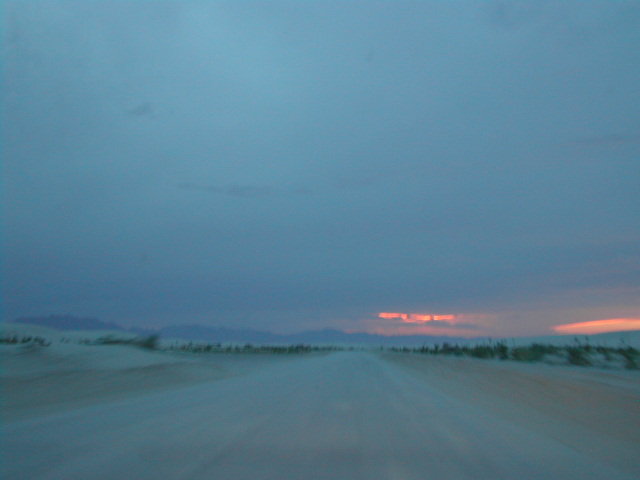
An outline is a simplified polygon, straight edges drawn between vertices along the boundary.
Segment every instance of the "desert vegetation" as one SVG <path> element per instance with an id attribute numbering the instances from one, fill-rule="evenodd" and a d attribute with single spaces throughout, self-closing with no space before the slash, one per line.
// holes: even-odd
<path id="1" fill-rule="evenodd" d="M 242 345 L 224 345 L 220 343 L 201 343 L 187 342 L 189 343 L 175 344 L 168 347 L 169 351 L 189 352 L 198 353 L 245 353 L 268 354 L 299 354 L 315 352 L 324 352 L 345 350 L 343 347 L 333 346 L 324 346 L 303 344 L 287 345 L 256 345 L 249 343 Z"/>
<path id="2" fill-rule="evenodd" d="M 30 345 L 49 346 L 51 342 L 42 337 L 36 336 L 21 336 L 14 334 L 12 335 L 0 336 L 0 344 L 5 344 L 14 345 L 18 344 L 25 345 Z"/>
<path id="3" fill-rule="evenodd" d="M 94 339 L 84 338 L 74 340 L 64 337 L 57 340 L 61 343 L 76 343 L 82 345 L 122 345 L 142 348 L 149 350 L 169 352 L 200 353 L 231 353 L 282 354 L 299 354 L 317 352 L 339 351 L 348 349 L 353 351 L 354 347 L 327 346 L 306 344 L 276 345 L 256 345 L 248 342 L 243 345 L 186 341 L 175 341 L 170 344 L 162 344 L 159 335 L 153 335 L 129 337 L 119 335 L 109 334 Z M 39 336 L 11 334 L 0 335 L 0 344 L 15 345 L 35 345 L 45 347 L 51 345 L 51 341 Z"/>
<path id="4" fill-rule="evenodd" d="M 601 346 L 593 346 L 588 343 L 580 343 L 579 339 L 575 339 L 573 344 L 560 346 L 537 343 L 533 343 L 527 346 L 509 346 L 505 341 L 491 342 L 475 346 L 443 344 L 416 348 L 390 348 L 389 351 L 408 353 L 415 353 L 431 355 L 441 355 L 464 356 L 485 359 L 509 360 L 523 362 L 543 362 L 551 364 L 566 364 L 580 366 L 621 367 L 631 370 L 640 370 L 640 350 L 627 345 L 621 345 L 617 347 Z"/>
<path id="5" fill-rule="evenodd" d="M 454 344 L 446 343 L 413 347 L 378 347 L 378 350 L 398 353 L 466 357 L 491 360 L 496 360 L 581 366 L 586 367 L 623 368 L 629 370 L 640 370 L 640 350 L 624 343 L 616 347 L 597 345 L 591 345 L 586 338 L 583 342 L 574 337 L 573 342 L 565 345 L 556 345 L 537 343 L 522 346 L 510 345 L 505 341 L 490 341 L 480 344 Z M 351 350 L 366 350 L 370 348 L 349 346 L 304 344 L 276 345 L 246 344 L 232 344 L 185 341 L 161 342 L 158 335 L 128 336 L 109 334 L 93 339 L 88 338 L 71 340 L 62 336 L 58 341 L 62 343 L 76 343 L 86 345 L 125 345 L 152 351 L 182 353 L 205 354 L 302 354 Z M 20 335 L 14 333 L 0 335 L 0 344 L 39 347 L 51 346 L 51 340 L 36 335 Z"/>
<path id="6" fill-rule="evenodd" d="M 100 345 L 130 345 L 139 347 L 150 350 L 157 350 L 159 347 L 159 336 L 155 335 L 143 336 L 131 338 L 124 338 L 112 335 L 107 335 L 99 338 L 93 342 L 88 342 Z"/>

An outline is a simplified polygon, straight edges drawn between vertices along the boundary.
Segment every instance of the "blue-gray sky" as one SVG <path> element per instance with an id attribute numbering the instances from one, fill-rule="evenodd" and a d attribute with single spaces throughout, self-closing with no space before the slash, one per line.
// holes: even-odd
<path id="1" fill-rule="evenodd" d="M 2 177 L 4 237 L 4 318 L 62 312 L 145 326 L 192 323 L 291 331 L 322 328 L 398 331 L 398 320 L 376 318 L 378 311 L 457 315 L 456 322 L 440 321 L 430 331 L 486 335 L 544 333 L 554 324 L 640 315 L 640 2 L 636 1 L 308 1 L 41 1 L 4 1 L 2 9 Z"/>

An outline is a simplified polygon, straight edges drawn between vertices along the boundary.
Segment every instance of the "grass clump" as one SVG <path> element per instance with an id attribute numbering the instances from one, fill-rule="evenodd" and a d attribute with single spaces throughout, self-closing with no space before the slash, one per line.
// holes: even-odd
<path id="1" fill-rule="evenodd" d="M 242 345 L 223 345 L 220 343 L 199 343 L 190 342 L 181 344 L 175 344 L 167 348 L 172 351 L 195 353 L 225 353 L 248 354 L 303 354 L 317 352 L 344 351 L 344 347 L 334 346 L 323 346 L 302 344 L 282 345 L 256 345 L 249 343 Z"/>
<path id="2" fill-rule="evenodd" d="M 495 358 L 497 352 L 495 348 L 491 346 L 485 345 L 479 345 L 472 348 L 468 352 L 470 356 L 477 358 L 489 359 L 490 358 Z"/>
<path id="3" fill-rule="evenodd" d="M 567 359 L 569 364 L 574 365 L 583 366 L 587 366 L 591 365 L 588 355 L 590 352 L 590 347 L 580 346 L 578 347 L 567 347 L 566 351 L 567 353 Z"/>
<path id="4" fill-rule="evenodd" d="M 629 347 L 618 349 L 618 353 L 624 357 L 625 363 L 625 368 L 631 370 L 640 370 L 640 351 L 632 347 L 628 346 Z"/>
<path id="5" fill-rule="evenodd" d="M 148 336 L 132 338 L 125 338 L 109 335 L 99 338 L 92 343 L 102 345 L 130 345 L 139 347 L 150 350 L 157 350 L 159 347 L 159 336 L 154 334 Z"/>
<path id="6" fill-rule="evenodd" d="M 26 345 L 30 345 L 49 346 L 51 342 L 46 340 L 47 339 L 37 336 L 19 336 L 14 334 L 14 335 L 0 337 L 0 344 L 8 344 L 13 345 L 17 344 Z"/>
<path id="7" fill-rule="evenodd" d="M 528 362 L 538 362 L 543 360 L 548 355 L 556 355 L 560 352 L 560 348 L 551 345 L 547 345 L 536 343 L 534 343 L 528 346 L 516 347 L 511 349 L 510 357 L 514 360 Z"/>

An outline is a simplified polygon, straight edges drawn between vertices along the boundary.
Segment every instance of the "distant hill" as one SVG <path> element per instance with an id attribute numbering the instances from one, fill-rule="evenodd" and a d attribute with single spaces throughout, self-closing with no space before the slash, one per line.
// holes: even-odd
<path id="1" fill-rule="evenodd" d="M 163 338 L 171 338 L 214 343 L 245 343 L 270 344 L 281 343 L 282 339 L 280 335 L 270 332 L 247 329 L 238 329 L 219 327 L 209 327 L 201 325 L 176 325 L 162 328 L 158 330 L 158 334 Z"/>
<path id="2" fill-rule="evenodd" d="M 46 327 L 61 330 L 110 330 L 127 331 L 123 327 L 113 322 L 104 322 L 100 320 L 92 318 L 81 318 L 70 315 L 52 315 L 44 317 L 24 317 L 16 319 L 11 323 L 22 323 Z"/>
<path id="3" fill-rule="evenodd" d="M 339 330 L 331 329 L 316 331 L 310 331 L 292 335 L 289 336 L 298 340 L 291 343 L 328 343 L 333 344 L 356 345 L 398 347 L 406 346 L 411 347 L 426 345 L 440 344 L 445 342 L 452 343 L 462 343 L 468 340 L 462 337 L 442 336 L 420 335 L 396 335 L 388 336 L 376 334 L 371 334 L 363 332 L 347 333 Z"/>
<path id="4" fill-rule="evenodd" d="M 163 338 L 172 338 L 213 343 L 248 343 L 266 345 L 315 344 L 382 346 L 419 346 L 425 344 L 429 345 L 447 342 L 452 343 L 463 342 L 468 339 L 460 337 L 418 335 L 406 335 L 388 336 L 365 333 L 348 333 L 334 329 L 327 329 L 316 331 L 309 331 L 293 334 L 278 334 L 271 332 L 246 329 L 235 329 L 220 327 L 210 327 L 199 325 L 185 325 L 161 328 L 158 332 Z"/>
<path id="5" fill-rule="evenodd" d="M 133 327 L 126 328 L 114 322 L 106 322 L 92 318 L 81 318 L 70 315 L 50 315 L 39 317 L 24 317 L 16 319 L 11 323 L 23 323 L 66 331 L 75 330 L 106 330 L 128 332 L 143 335 L 156 334 L 165 339 L 178 339 L 202 342 L 227 344 L 231 343 L 240 344 L 249 343 L 259 345 L 323 344 L 339 345 L 390 346 L 405 346 L 412 347 L 426 344 L 431 345 L 438 343 L 462 343 L 469 340 L 459 337 L 416 335 L 406 335 L 388 336 L 365 333 L 349 333 L 334 329 L 327 329 L 315 331 L 309 331 L 293 334 L 279 334 L 271 332 L 248 329 L 238 329 L 222 327 L 212 327 L 200 325 L 177 325 L 165 327 L 156 330 Z"/>
<path id="6" fill-rule="evenodd" d="M 140 335 L 157 335 L 166 340 L 176 339 L 199 342 L 227 344 L 284 345 L 300 344 L 313 345 L 353 345 L 375 347 L 379 346 L 390 347 L 415 347 L 447 343 L 454 345 L 472 345 L 486 343 L 488 337 L 469 338 L 446 336 L 412 335 L 403 335 L 387 336 L 362 332 L 350 333 L 335 329 L 328 329 L 302 332 L 294 334 L 279 334 L 267 331 L 196 325 L 177 325 L 156 329 L 134 327 L 126 328 L 114 322 L 106 322 L 93 318 L 81 318 L 66 314 L 35 317 L 22 317 L 11 322 L 31 325 L 64 331 L 94 331 L 107 330 Z M 536 343 L 559 345 L 569 345 L 578 342 L 594 345 L 621 346 L 627 345 L 640 348 L 640 331 L 628 331 L 626 332 L 613 332 L 589 336 L 553 335 L 538 337 L 502 338 L 511 346 L 521 346 Z"/>

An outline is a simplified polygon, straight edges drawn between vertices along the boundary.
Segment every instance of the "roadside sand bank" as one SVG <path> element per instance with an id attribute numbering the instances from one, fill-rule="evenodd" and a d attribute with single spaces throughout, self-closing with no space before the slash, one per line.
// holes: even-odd
<path id="1" fill-rule="evenodd" d="M 640 475 L 638 452 L 640 444 L 640 372 L 551 365 L 518 363 L 506 361 L 407 354 L 384 353 L 382 358 L 412 373 L 444 393 L 525 428 L 552 438 L 580 452 L 603 461 L 623 465 Z"/>

